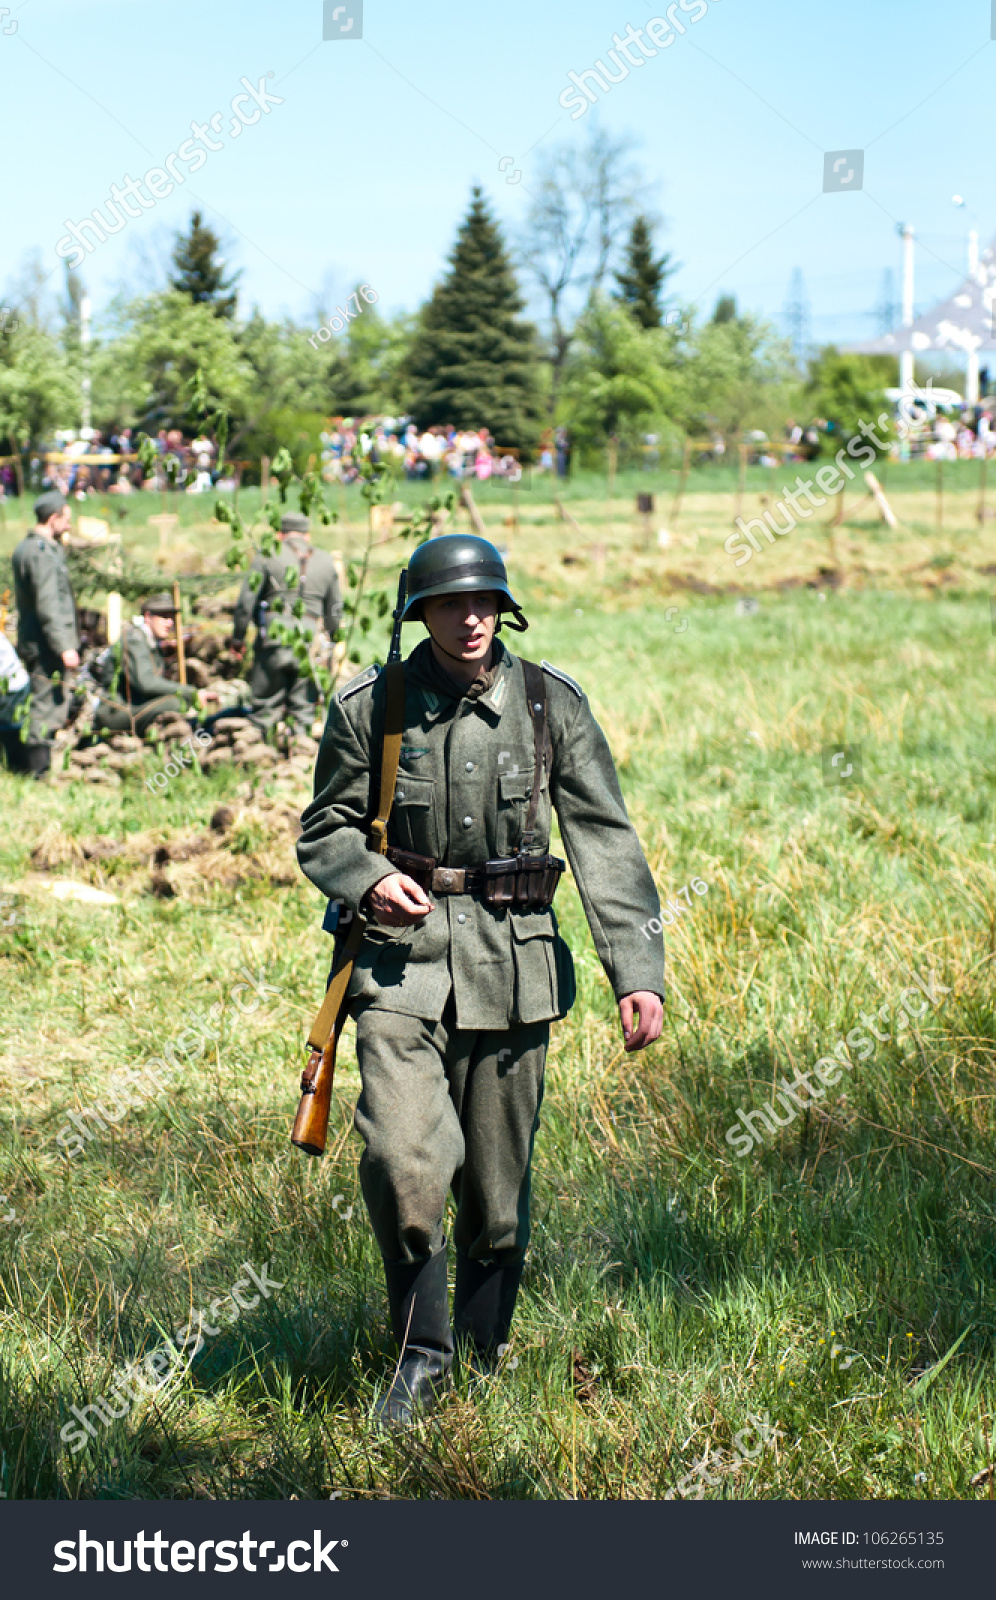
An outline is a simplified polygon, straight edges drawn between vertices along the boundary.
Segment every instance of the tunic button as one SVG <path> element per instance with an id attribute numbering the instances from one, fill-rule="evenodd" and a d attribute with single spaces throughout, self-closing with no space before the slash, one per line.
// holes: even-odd
<path id="1" fill-rule="evenodd" d="M 468 815 L 463 820 L 463 826 L 467 828 L 471 827 L 473 823 L 473 818 Z"/>
<path id="2" fill-rule="evenodd" d="M 458 923 L 462 924 L 466 922 L 466 914 L 460 913 L 457 918 Z"/>
<path id="3" fill-rule="evenodd" d="M 465 771 L 470 772 L 474 770 L 474 765 L 472 761 L 466 762 Z"/>

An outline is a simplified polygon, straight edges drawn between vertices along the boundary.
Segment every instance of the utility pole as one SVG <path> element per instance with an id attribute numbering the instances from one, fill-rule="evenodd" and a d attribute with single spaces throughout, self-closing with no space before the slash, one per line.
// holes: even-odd
<path id="1" fill-rule="evenodd" d="M 88 442 L 92 438 L 91 409 L 90 344 L 91 302 L 88 296 L 83 295 L 80 305 L 80 333 L 83 370 L 82 385 L 82 416 L 81 437 Z"/>
<path id="2" fill-rule="evenodd" d="M 901 223 L 897 229 L 903 241 L 903 287 L 902 324 L 904 329 L 911 329 L 914 319 L 914 229 L 911 224 Z M 914 353 L 911 347 L 900 352 L 900 387 L 904 397 L 912 395 L 914 379 Z M 901 451 L 904 457 L 908 457 L 909 449 L 908 440 L 902 440 Z"/>
<path id="3" fill-rule="evenodd" d="M 965 394 L 966 404 L 977 405 L 980 397 L 980 372 L 979 351 L 977 347 L 966 351 L 966 371 Z M 969 278 L 977 283 L 981 287 L 985 287 L 985 277 L 979 278 L 979 237 L 977 228 L 970 228 L 968 233 L 967 252 L 967 270 Z M 967 209 L 967 203 L 961 195 L 952 195 L 952 204 L 962 209 Z"/>

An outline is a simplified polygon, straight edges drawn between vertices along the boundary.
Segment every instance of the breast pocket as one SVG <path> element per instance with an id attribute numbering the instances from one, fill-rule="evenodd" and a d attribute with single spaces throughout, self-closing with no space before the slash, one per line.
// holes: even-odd
<path id="1" fill-rule="evenodd" d="M 436 786 L 433 780 L 399 770 L 392 812 L 392 821 L 396 844 L 403 849 L 438 858 L 438 831 L 436 823 Z"/>
<path id="2" fill-rule="evenodd" d="M 519 772 L 515 773 L 500 773 L 498 780 L 498 798 L 496 824 L 496 852 L 499 857 L 514 854 L 518 849 L 527 814 L 528 802 L 532 787 L 532 775 Z"/>

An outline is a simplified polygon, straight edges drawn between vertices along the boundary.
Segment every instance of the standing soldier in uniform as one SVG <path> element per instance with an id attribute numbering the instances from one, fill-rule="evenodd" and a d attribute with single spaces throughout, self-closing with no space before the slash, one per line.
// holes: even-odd
<path id="1" fill-rule="evenodd" d="M 140 615 L 133 618 L 125 632 L 120 657 L 112 646 L 98 659 L 98 674 L 111 675 L 111 681 L 105 684 L 94 717 L 94 727 L 99 730 L 132 731 L 142 737 L 156 717 L 167 712 L 186 715 L 197 693 L 197 689 L 165 677 L 165 660 L 160 646 L 174 633 L 176 621 L 175 605 L 169 593 L 159 593 L 142 603 Z M 218 699 L 214 691 L 202 691 L 200 697 L 205 703 Z"/>
<path id="2" fill-rule="evenodd" d="M 18 622 L 18 652 L 30 675 L 31 692 L 29 734 L 23 755 L 29 772 L 39 780 L 50 770 L 54 735 L 67 722 L 71 698 L 65 675 L 79 667 L 79 636 L 75 601 L 61 540 L 71 527 L 71 514 L 65 497 L 56 490 L 43 493 L 34 504 L 36 526 L 14 549 L 12 561 Z"/>
<path id="3" fill-rule="evenodd" d="M 257 630 L 250 683 L 253 721 L 266 732 L 282 717 L 299 731 L 310 735 L 316 698 L 313 683 L 302 677 L 292 649 L 267 642 L 268 627 L 301 598 L 306 618 L 321 622 L 331 638 L 339 627 L 342 605 L 334 562 L 329 552 L 315 548 L 309 540 L 310 520 L 300 513 L 288 513 L 281 518 L 279 552 L 269 557 L 255 556 L 249 571 L 261 574 L 259 586 L 253 591 L 247 574 L 238 599 L 233 622 L 233 646 L 241 652 L 250 620 L 254 622 Z"/>
<path id="4" fill-rule="evenodd" d="M 404 618 L 422 621 L 430 634 L 404 662 L 401 750 L 384 855 L 369 849 L 367 832 L 378 808 L 388 706 L 385 671 L 372 667 L 349 683 L 332 701 L 298 848 L 302 868 L 324 894 L 365 920 L 347 993 L 363 1087 L 354 1121 L 366 1144 L 360 1165 L 361 1186 L 384 1262 L 392 1324 L 403 1358 L 378 1411 L 385 1425 L 407 1425 L 415 1408 L 429 1406 L 447 1381 L 457 1336 L 486 1369 L 507 1339 L 529 1237 L 530 1166 L 551 1020 L 564 1017 L 575 999 L 573 964 L 550 905 L 563 864 L 547 854 L 553 808 L 597 950 L 617 1000 L 627 1052 L 641 1049 L 661 1036 L 663 1013 L 663 944 L 640 930 L 660 909 L 652 876 L 625 808 L 609 748 L 579 684 L 554 667 L 523 662 L 494 637 L 503 613 L 513 612 L 516 632 L 526 627 L 496 548 L 482 538 L 448 535 L 424 543 L 411 558 Z M 443 1212 L 450 1187 L 456 1200 L 454 1323 L 449 1315 Z"/>

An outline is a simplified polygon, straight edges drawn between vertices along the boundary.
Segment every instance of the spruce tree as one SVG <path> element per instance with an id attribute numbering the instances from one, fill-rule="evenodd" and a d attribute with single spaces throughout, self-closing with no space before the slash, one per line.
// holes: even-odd
<path id="1" fill-rule="evenodd" d="M 654 260 L 652 227 L 647 216 L 638 215 L 633 222 L 626 248 L 625 266 L 614 274 L 620 291 L 615 297 L 626 306 L 644 329 L 660 327 L 662 322 L 661 295 L 663 284 L 674 268 L 669 265 L 671 258 L 670 252 L 666 252 L 658 259 Z"/>
<path id="2" fill-rule="evenodd" d="M 718 298 L 712 318 L 713 324 L 720 325 L 739 321 L 736 296 L 724 294 Z"/>
<path id="3" fill-rule="evenodd" d="M 524 306 L 504 242 L 479 187 L 474 186 L 469 210 L 449 259 L 450 270 L 422 310 L 414 343 L 405 366 L 412 393 L 412 411 L 420 428 L 447 423 L 459 428 L 489 428 L 497 444 L 529 450 L 538 435 L 542 416 L 538 376 L 538 348 L 535 328 L 519 316 Z"/>
<path id="4" fill-rule="evenodd" d="M 209 304 L 216 315 L 230 318 L 234 317 L 237 301 L 236 288 L 240 272 L 226 278 L 224 262 L 217 258 L 220 242 L 213 230 L 203 224 L 201 212 L 193 211 L 188 234 L 178 234 L 172 255 L 174 273 L 170 279 L 171 287 L 187 296 L 196 304 Z"/>

